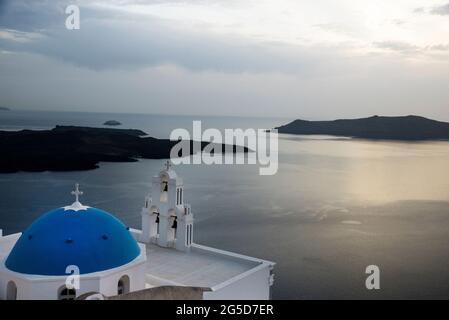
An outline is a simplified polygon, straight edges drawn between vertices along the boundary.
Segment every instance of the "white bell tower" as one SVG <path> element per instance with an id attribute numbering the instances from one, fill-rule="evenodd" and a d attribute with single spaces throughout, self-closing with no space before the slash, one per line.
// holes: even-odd
<path id="1" fill-rule="evenodd" d="M 142 233 L 140 241 L 148 243 L 154 243 L 162 247 L 172 247 L 182 251 L 189 251 L 193 238 L 193 216 L 190 205 L 184 203 L 184 191 L 182 179 L 177 176 L 176 172 L 172 168 L 168 160 L 165 167 L 158 175 L 153 177 L 152 182 L 152 195 L 145 198 L 145 204 L 142 210 Z"/>

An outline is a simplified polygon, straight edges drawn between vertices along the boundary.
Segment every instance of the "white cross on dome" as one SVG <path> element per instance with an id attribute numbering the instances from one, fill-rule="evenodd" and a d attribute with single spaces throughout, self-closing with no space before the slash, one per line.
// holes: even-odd
<path id="1" fill-rule="evenodd" d="M 75 185 L 75 190 L 70 193 L 75 196 L 75 201 L 72 205 L 64 207 L 64 210 L 70 210 L 74 211 L 85 210 L 89 208 L 91 208 L 90 207 L 82 205 L 79 200 L 79 196 L 83 195 L 83 191 L 80 191 L 79 189 L 79 185 L 77 182 Z"/>
<path id="2" fill-rule="evenodd" d="M 75 190 L 70 193 L 73 195 L 75 195 L 75 202 L 79 202 L 79 196 L 82 195 L 83 195 L 83 191 L 80 191 L 79 188 L 79 183 L 76 183 L 75 186 Z"/>

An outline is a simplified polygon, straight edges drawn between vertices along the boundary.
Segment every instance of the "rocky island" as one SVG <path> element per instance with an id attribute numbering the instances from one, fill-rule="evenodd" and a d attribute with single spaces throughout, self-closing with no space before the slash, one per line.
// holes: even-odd
<path id="1" fill-rule="evenodd" d="M 38 131 L 29 130 L 13 131 L 0 131 L 0 147 L 2 151 L 0 159 L 0 173 L 11 173 L 21 171 L 58 171 L 85 170 L 98 168 L 100 162 L 136 162 L 139 158 L 150 159 L 164 159 L 169 158 L 171 149 L 178 141 L 148 137 L 146 133 L 140 130 L 129 129 L 96 128 L 68 126 L 57 126 L 53 129 Z M 248 152 L 248 148 L 235 146 L 231 147 L 233 152 Z M 191 144 L 190 150 L 192 155 L 194 149 L 192 141 L 182 141 Z M 201 151 L 209 143 L 201 142 Z M 217 145 L 225 150 L 223 145 Z"/>
<path id="2" fill-rule="evenodd" d="M 366 118 L 354 119 L 345 119 L 330 121 L 308 121 L 299 119 L 285 125 L 276 128 L 279 133 L 305 135 L 331 135 L 370 139 L 403 140 L 445 140 L 449 139 L 449 123 L 433 120 L 418 116 L 412 115 L 408 116 L 389 117 L 383 116 L 374 116 Z"/>
<path id="3" fill-rule="evenodd" d="M 109 120 L 105 122 L 104 121 L 103 125 L 110 126 L 118 126 L 122 124 L 118 121 L 114 120 Z"/>

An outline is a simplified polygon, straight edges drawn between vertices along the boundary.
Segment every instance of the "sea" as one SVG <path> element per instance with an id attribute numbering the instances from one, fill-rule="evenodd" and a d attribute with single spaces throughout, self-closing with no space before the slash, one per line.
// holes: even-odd
<path id="1" fill-rule="evenodd" d="M 253 256 L 276 262 L 273 299 L 449 299 L 449 141 L 408 142 L 375 141 L 328 136 L 307 136 L 279 135 L 279 169 L 275 175 L 261 176 L 258 164 L 224 165 L 187 164 L 175 166 L 175 170 L 184 180 L 186 201 L 191 204 L 195 217 L 194 242 Z M 82 202 L 111 212 L 132 228 L 140 228 L 140 211 L 146 195 L 150 193 L 151 179 L 163 166 L 165 160 L 140 160 L 133 163 L 101 163 L 99 169 L 85 171 L 0 174 L 0 228 L 6 234 L 22 231 L 34 220 L 47 211 L 73 202 L 72 189 L 79 182 L 83 191 Z M 0 130 L 49 129 L 57 125 L 69 125 L 101 127 L 106 120 L 117 120 L 123 124 L 118 128 L 140 129 L 154 137 L 167 138 L 173 129 L 184 128 L 191 132 L 193 120 L 201 120 L 203 128 L 229 129 L 236 128 L 268 129 L 287 123 L 293 119 L 184 116 L 38 111 L 0 111 Z M 367 290 L 367 266 L 376 265 L 380 271 L 380 289 Z"/>

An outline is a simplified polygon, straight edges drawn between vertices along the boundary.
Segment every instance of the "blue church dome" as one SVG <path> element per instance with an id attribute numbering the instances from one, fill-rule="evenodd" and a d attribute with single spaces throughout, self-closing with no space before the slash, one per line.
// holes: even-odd
<path id="1" fill-rule="evenodd" d="M 71 206 L 53 210 L 45 214 L 33 222 L 23 233 L 10 253 L 5 263 L 7 268 L 13 271 L 26 274 L 55 276 L 62 275 L 67 275 L 66 269 L 70 264 L 78 267 L 81 274 L 96 272 L 118 267 L 130 262 L 140 255 L 140 248 L 126 226 L 119 220 L 112 215 L 102 210 L 81 205 L 78 200 Z"/>

